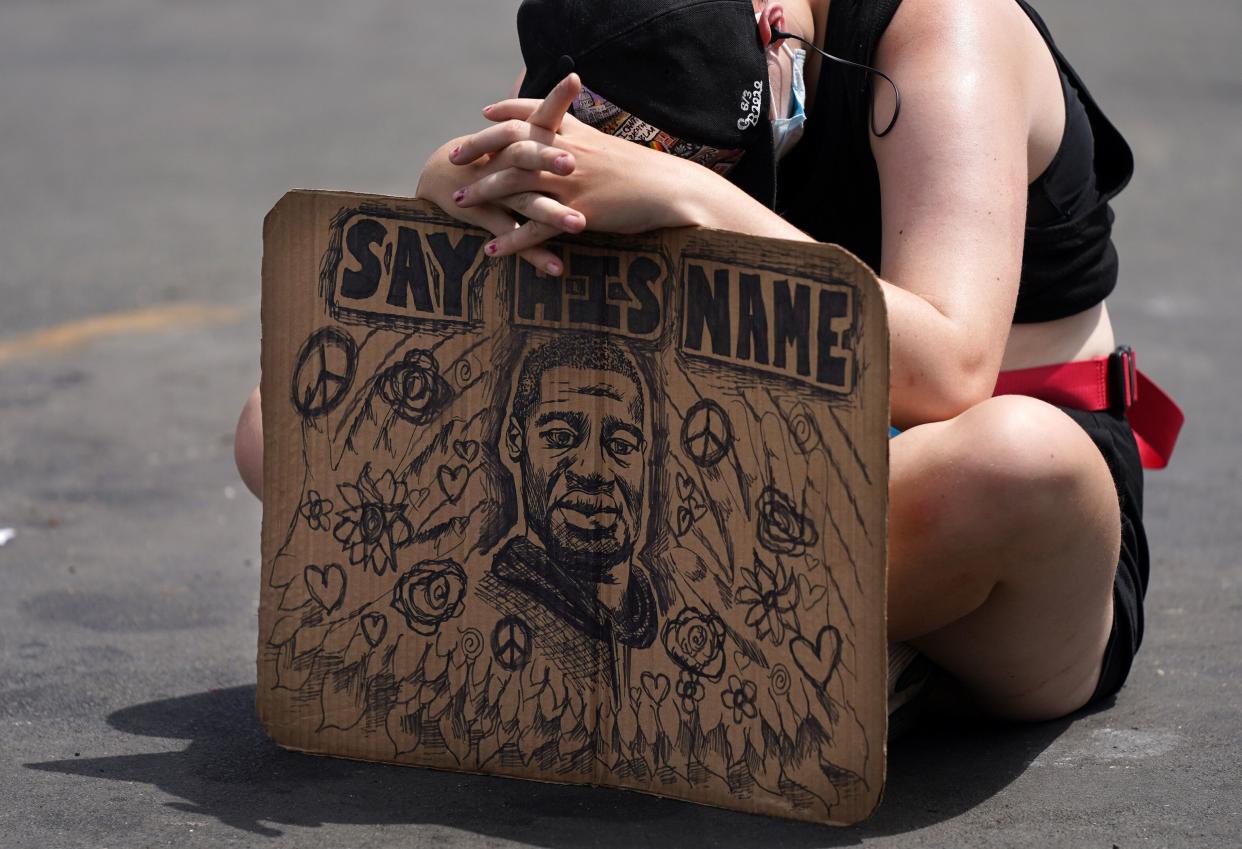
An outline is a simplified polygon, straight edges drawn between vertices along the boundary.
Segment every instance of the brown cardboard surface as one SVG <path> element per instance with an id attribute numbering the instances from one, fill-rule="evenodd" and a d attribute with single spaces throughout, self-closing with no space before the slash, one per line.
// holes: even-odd
<path id="1" fill-rule="evenodd" d="M 622 787 L 739 810 L 824 822 L 854 823 L 875 809 L 884 783 L 886 719 L 885 571 L 888 409 L 887 328 L 880 289 L 867 267 L 841 249 L 694 230 L 561 241 L 566 279 L 545 278 L 523 261 L 485 257 L 485 236 L 420 201 L 296 190 L 277 203 L 264 224 L 262 388 L 265 452 L 258 707 L 263 724 L 280 745 L 320 754 L 553 781 Z"/>

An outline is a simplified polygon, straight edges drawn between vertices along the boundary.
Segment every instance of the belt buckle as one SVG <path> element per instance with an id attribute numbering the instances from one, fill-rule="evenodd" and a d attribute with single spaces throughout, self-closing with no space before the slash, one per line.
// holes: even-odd
<path id="1" fill-rule="evenodd" d="M 1110 408 L 1123 412 L 1138 400 L 1138 390 L 1136 358 L 1132 348 L 1127 345 L 1119 345 L 1109 359 L 1109 380 Z"/>

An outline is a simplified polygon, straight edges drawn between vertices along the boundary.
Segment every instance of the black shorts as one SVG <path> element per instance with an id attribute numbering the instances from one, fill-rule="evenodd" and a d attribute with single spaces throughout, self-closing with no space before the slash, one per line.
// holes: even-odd
<path id="1" fill-rule="evenodd" d="M 1125 682 L 1142 639 L 1144 627 L 1143 603 L 1149 579 L 1149 553 L 1142 519 L 1143 471 L 1136 443 L 1128 423 L 1123 415 L 1109 411 L 1091 412 L 1059 407 L 1086 431 L 1106 459 L 1117 490 L 1121 519 L 1121 545 L 1114 585 L 1114 620 L 1104 656 L 1099 682 L 1088 704 L 1100 702 L 1116 694 Z"/>

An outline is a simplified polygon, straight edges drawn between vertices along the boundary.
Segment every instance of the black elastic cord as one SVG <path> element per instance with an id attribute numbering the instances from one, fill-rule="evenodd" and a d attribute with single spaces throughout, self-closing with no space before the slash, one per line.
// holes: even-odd
<path id="1" fill-rule="evenodd" d="M 870 123 L 872 132 L 879 138 L 886 136 L 893 128 L 899 116 L 901 107 L 901 97 L 900 92 L 894 81 L 885 73 L 875 68 L 859 63 L 837 57 L 826 52 L 810 41 L 799 36 L 772 28 L 772 40 L 794 39 L 813 49 L 826 59 L 880 76 L 893 87 L 895 98 L 894 111 L 890 121 L 883 131 L 876 131 L 874 103 L 871 107 Z"/>

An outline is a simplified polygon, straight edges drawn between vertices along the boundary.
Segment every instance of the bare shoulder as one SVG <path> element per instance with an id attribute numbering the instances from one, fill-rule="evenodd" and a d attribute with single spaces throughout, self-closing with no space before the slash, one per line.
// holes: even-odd
<path id="1" fill-rule="evenodd" d="M 1031 22 L 1015 0 L 903 0 L 877 47 L 877 60 L 882 62 L 908 64 L 912 62 L 955 68 L 961 73 L 985 63 L 998 63 L 1019 69 L 1033 46 Z"/>
<path id="2" fill-rule="evenodd" d="M 1008 117 L 1025 127 L 1027 137 L 1028 173 L 1032 178 L 1045 168 L 1058 147 L 1064 124 L 1064 104 L 1060 81 L 1052 55 L 1030 18 L 1015 0 L 903 0 L 877 47 L 876 64 L 896 78 L 903 92 L 922 99 L 929 108 L 922 111 L 923 118 L 935 121 L 947 110 L 959 108 L 995 117 L 995 109 L 1002 100 Z M 877 88 L 877 97 L 885 94 L 882 88 Z"/>

